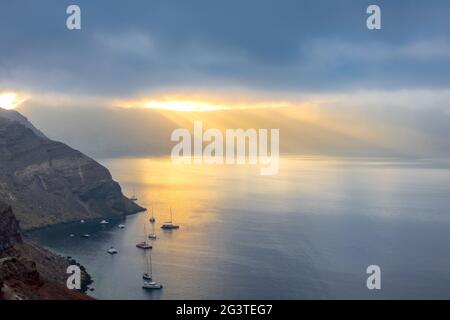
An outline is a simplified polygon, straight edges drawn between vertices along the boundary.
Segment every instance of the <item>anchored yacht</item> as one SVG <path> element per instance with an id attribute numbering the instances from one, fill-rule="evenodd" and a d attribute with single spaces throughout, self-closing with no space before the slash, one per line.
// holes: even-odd
<path id="1" fill-rule="evenodd" d="M 171 208 L 170 209 L 170 221 L 164 223 L 161 227 L 163 229 L 167 230 L 178 229 L 179 227 L 179 225 L 173 224 L 173 216 Z"/>

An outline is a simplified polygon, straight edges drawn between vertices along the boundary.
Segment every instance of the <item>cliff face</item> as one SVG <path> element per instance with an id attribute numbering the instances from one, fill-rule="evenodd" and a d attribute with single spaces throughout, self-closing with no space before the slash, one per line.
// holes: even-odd
<path id="1" fill-rule="evenodd" d="M 77 291 L 68 290 L 65 286 L 65 282 L 67 277 L 66 270 L 69 263 L 67 260 L 40 247 L 26 238 L 22 239 L 18 222 L 14 216 L 10 206 L 0 202 L 0 300 L 5 299 L 9 300 L 42 299 L 89 299 L 89 297 Z"/>
<path id="2" fill-rule="evenodd" d="M 35 262 L 23 257 L 8 257 L 0 259 L 0 300 L 91 300 L 90 297 L 78 291 L 67 289 L 64 284 L 48 280 L 39 273 Z"/>
<path id="3" fill-rule="evenodd" d="M 113 180 L 108 170 L 92 159 L 62 143 L 53 141 L 47 138 L 29 123 L 25 118 L 9 114 L 6 118 L 4 110 L 0 114 L 0 201 L 4 201 L 13 207 L 15 214 L 24 230 L 53 224 L 94 218 L 120 216 L 138 212 L 144 209 L 128 199 L 122 193 L 119 184 Z"/>
<path id="4" fill-rule="evenodd" d="M 20 233 L 19 224 L 18 222 L 13 214 L 11 207 L 3 203 L 0 203 L 0 252 L 4 252 L 12 248 L 15 244 L 23 242 Z"/>

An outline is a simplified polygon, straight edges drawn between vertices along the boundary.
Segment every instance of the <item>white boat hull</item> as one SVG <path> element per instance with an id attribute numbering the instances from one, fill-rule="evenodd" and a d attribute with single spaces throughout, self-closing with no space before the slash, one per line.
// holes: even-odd
<path id="1" fill-rule="evenodd" d="M 154 290 L 161 289 L 163 288 L 162 284 L 161 284 L 157 282 L 144 282 L 142 288 L 148 290 Z"/>

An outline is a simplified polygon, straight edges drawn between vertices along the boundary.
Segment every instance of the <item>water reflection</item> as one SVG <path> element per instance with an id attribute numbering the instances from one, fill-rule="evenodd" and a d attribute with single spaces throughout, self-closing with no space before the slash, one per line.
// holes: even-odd
<path id="1" fill-rule="evenodd" d="M 138 159 L 115 159 L 102 161 L 111 171 L 115 180 L 120 182 L 125 193 L 131 196 L 135 191 L 141 205 L 154 209 L 156 221 L 155 229 L 158 239 L 153 242 L 152 257 L 154 278 L 164 284 L 163 291 L 145 292 L 141 289 L 144 262 L 143 253 L 134 246 L 144 238 L 144 223 L 150 233 L 150 211 L 100 226 L 98 222 L 60 226 L 33 234 L 37 239 L 54 250 L 74 257 L 86 266 L 95 279 L 93 295 L 98 298 L 147 299 L 332 298 L 387 298 L 450 297 L 450 258 L 448 254 L 450 227 L 449 207 L 450 169 L 442 163 L 406 163 L 402 162 L 283 157 L 280 163 L 280 173 L 275 176 L 259 176 L 259 167 L 239 166 L 173 165 L 168 158 Z M 382 266 L 384 283 L 382 292 L 375 294 L 365 289 L 366 267 L 375 263 Z M 174 213 L 174 222 L 181 226 L 180 230 L 162 231 L 159 226 L 169 218 L 170 207 Z M 112 244 L 119 251 L 119 255 L 111 256 L 105 252 Z M 78 235 L 89 232 L 92 238 L 84 239 Z M 117 228 L 120 223 L 127 224 L 124 230 Z M 71 232 L 78 236 L 70 239 Z"/>

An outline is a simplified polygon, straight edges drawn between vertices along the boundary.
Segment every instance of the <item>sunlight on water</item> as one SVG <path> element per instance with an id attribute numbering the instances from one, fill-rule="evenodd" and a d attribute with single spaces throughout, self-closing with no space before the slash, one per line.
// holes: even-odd
<path id="1" fill-rule="evenodd" d="M 102 160 L 128 196 L 136 194 L 139 204 L 154 211 L 157 222 L 153 229 L 159 238 L 153 242 L 152 257 L 155 277 L 165 285 L 161 292 L 143 292 L 141 288 L 144 256 L 134 245 L 145 238 L 144 232 L 151 232 L 150 212 L 127 217 L 125 221 L 113 221 L 107 226 L 101 226 L 96 222 L 84 225 L 77 224 L 61 226 L 36 232 L 34 236 L 48 247 L 65 255 L 71 255 L 85 265 L 94 278 L 94 296 L 99 298 L 156 299 L 348 298 L 450 297 L 450 258 L 448 254 L 450 227 L 449 207 L 450 167 L 447 161 L 420 161 L 412 162 L 382 160 L 281 157 L 279 175 L 261 177 L 258 166 L 175 165 L 167 158 Z M 375 295 L 365 288 L 367 266 L 375 263 L 383 267 L 383 291 Z M 170 207 L 180 228 L 168 233 L 159 228 L 169 217 Z M 113 244 L 120 253 L 113 257 L 104 253 Z M 79 234 L 91 233 L 91 239 L 80 239 Z M 120 230 L 116 225 L 126 223 L 126 229 Z M 70 233 L 78 235 L 70 239 Z"/>
<path id="2" fill-rule="evenodd" d="M 444 168 L 435 168 L 435 163 L 423 162 L 407 162 L 383 160 L 354 160 L 320 157 L 282 157 L 280 161 L 280 173 L 274 176 L 260 176 L 258 166 L 244 165 L 192 165 L 172 164 L 169 158 L 146 158 L 110 159 L 101 161 L 113 173 L 113 178 L 121 183 L 124 193 L 129 196 L 138 191 L 139 203 L 149 209 L 153 207 L 155 214 L 161 219 L 169 219 L 169 210 L 171 206 L 179 223 L 195 218 L 197 224 L 214 218 L 215 208 L 219 203 L 240 200 L 239 204 L 252 206 L 265 201 L 277 214 L 297 209 L 295 198 L 300 200 L 304 197 L 307 203 L 302 203 L 302 208 L 309 203 L 314 204 L 310 199 L 319 199 L 322 206 L 329 202 L 340 201 L 365 201 L 361 213 L 367 212 L 370 207 L 366 204 L 373 204 L 375 208 L 369 213 L 378 216 L 395 216 L 403 212 L 388 210 L 391 201 L 396 202 L 399 196 L 404 196 L 406 201 L 412 203 L 416 202 L 415 191 L 422 200 L 429 192 L 440 191 L 445 194 L 445 190 L 433 185 L 440 180 L 444 183 L 450 182 L 450 175 L 447 161 Z M 409 218 L 416 219 L 424 218 L 428 220 L 438 217 L 432 214 L 424 216 L 414 214 L 415 208 L 411 205 L 412 211 L 408 213 Z M 329 210 L 321 213 L 333 214 L 336 210 Z M 409 185 L 408 189 L 400 189 L 405 185 Z"/>

